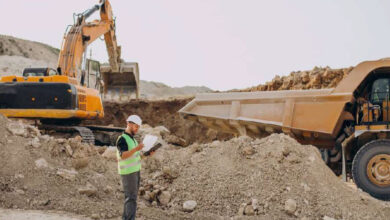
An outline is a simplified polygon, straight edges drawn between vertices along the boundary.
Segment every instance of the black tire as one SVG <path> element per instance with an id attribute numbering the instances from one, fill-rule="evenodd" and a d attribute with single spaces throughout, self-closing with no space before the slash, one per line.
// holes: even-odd
<path id="1" fill-rule="evenodd" d="M 352 165 L 352 172 L 353 178 L 357 186 L 372 196 L 379 199 L 384 200 L 390 200 L 390 186 L 381 186 L 377 185 L 370 180 L 367 173 L 367 166 L 370 160 L 375 156 L 381 154 L 388 154 L 390 157 L 390 140 L 375 140 L 366 144 L 361 148 L 359 150 L 355 156 Z"/>

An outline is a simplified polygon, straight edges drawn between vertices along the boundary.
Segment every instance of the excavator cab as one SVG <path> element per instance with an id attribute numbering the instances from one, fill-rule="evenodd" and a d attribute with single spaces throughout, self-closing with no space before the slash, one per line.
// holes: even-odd
<path id="1" fill-rule="evenodd" d="M 58 75 L 58 73 L 55 69 L 49 68 L 25 68 L 23 71 L 23 75 L 24 77 L 35 76 L 49 76 Z"/>

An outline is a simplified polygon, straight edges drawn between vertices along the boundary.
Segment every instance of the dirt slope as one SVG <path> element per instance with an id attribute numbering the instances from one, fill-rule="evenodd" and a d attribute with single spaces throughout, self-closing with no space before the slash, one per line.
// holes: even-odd
<path id="1" fill-rule="evenodd" d="M 90 124 L 113 125 L 119 127 L 125 126 L 125 121 L 128 116 L 132 114 L 138 114 L 143 120 L 143 122 L 152 126 L 157 126 L 162 125 L 169 129 L 173 133 L 177 136 L 185 139 L 189 143 L 195 143 L 193 142 L 204 143 L 216 140 L 225 140 L 232 137 L 230 134 L 226 134 L 210 129 L 199 123 L 183 119 L 177 112 L 192 99 L 188 98 L 186 99 L 153 100 L 132 100 L 125 104 L 112 102 L 104 102 L 105 116 L 101 121 L 90 121 L 85 123 Z"/>
<path id="2" fill-rule="evenodd" d="M 235 138 L 228 141 L 216 141 L 205 144 L 195 144 L 185 147 L 169 144 L 169 139 L 174 135 L 162 127 L 153 128 L 146 125 L 140 130 L 139 141 L 146 134 L 157 135 L 162 146 L 156 153 L 142 160 L 142 178 L 138 204 L 138 219 L 284 219 L 322 219 L 329 217 L 336 219 L 386 219 L 390 213 L 389 203 L 376 200 L 361 192 L 348 186 L 335 176 L 323 162 L 316 147 L 301 145 L 287 135 L 275 134 L 263 139 L 252 139 L 248 137 Z M 0 208 L 15 209 L 64 211 L 96 219 L 120 219 L 123 201 L 119 177 L 116 171 L 115 148 L 102 148 L 80 143 L 80 139 L 55 139 L 42 134 L 34 127 L 0 117 L 0 159 L 4 162 L 0 169 Z M 183 204 L 189 200 L 194 200 L 197 204 L 193 211 L 184 211 Z"/>

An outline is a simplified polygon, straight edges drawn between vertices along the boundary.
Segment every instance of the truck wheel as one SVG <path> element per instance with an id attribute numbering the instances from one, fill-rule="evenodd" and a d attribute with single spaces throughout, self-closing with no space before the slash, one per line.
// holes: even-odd
<path id="1" fill-rule="evenodd" d="M 390 200 L 390 140 L 374 140 L 364 145 L 357 153 L 354 158 L 352 166 L 352 172 L 353 178 L 357 186 L 374 197 L 384 200 Z"/>

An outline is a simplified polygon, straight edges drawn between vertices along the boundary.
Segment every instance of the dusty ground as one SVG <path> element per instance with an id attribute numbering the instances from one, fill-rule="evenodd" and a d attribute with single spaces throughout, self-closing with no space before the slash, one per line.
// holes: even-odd
<path id="1" fill-rule="evenodd" d="M 25 210 L 11 209 L 1 209 L 0 207 L 0 220 L 26 220 L 24 219 L 33 220 L 90 220 L 90 218 L 86 218 L 81 216 L 77 216 L 73 214 L 69 213 L 54 212 L 48 211 Z"/>
<path id="2" fill-rule="evenodd" d="M 304 219 L 322 219 L 326 216 L 336 219 L 386 219 L 390 212 L 390 206 L 385 202 L 379 201 L 340 181 L 323 162 L 316 148 L 299 144 L 288 136 L 275 134 L 263 139 L 252 139 L 248 137 L 235 138 L 228 141 L 216 141 L 204 144 L 195 143 L 187 147 L 183 147 L 176 144 L 170 144 L 173 134 L 163 127 L 151 127 L 146 125 L 140 130 L 139 139 L 146 134 L 157 135 L 162 146 L 155 154 L 144 158 L 140 193 L 138 203 L 138 219 Z M 95 219 L 119 219 L 122 210 L 123 198 L 119 177 L 116 172 L 115 148 L 104 148 L 80 143 L 80 139 L 56 139 L 39 133 L 35 127 L 0 117 L 0 157 L 4 162 L 0 170 L 0 207 L 7 209 L 44 210 L 63 211 Z M 195 200 L 197 205 L 192 212 L 185 212 L 182 205 L 189 200 Z"/>

